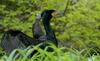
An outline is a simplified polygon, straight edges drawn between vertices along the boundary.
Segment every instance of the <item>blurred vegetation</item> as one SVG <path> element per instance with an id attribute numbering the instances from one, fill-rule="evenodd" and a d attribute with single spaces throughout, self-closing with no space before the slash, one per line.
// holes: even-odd
<path id="1" fill-rule="evenodd" d="M 17 49 L 16 49 L 13 51 L 12 52 L 9 56 L 5 55 L 0 58 L 0 61 L 100 61 L 100 55 L 98 54 L 99 55 L 94 55 L 92 56 L 88 54 L 90 54 L 89 51 L 85 52 L 85 54 L 81 54 L 84 52 L 84 49 L 80 51 L 79 51 L 75 49 L 71 49 L 73 48 L 66 49 L 69 51 L 67 52 L 62 51 L 66 48 L 58 48 L 53 45 L 49 46 L 50 47 L 53 48 L 54 51 L 52 52 L 47 52 L 46 49 L 48 48 L 47 46 L 44 50 L 39 48 L 37 44 L 37 46 L 29 46 L 29 47 L 23 50 Z M 35 50 L 39 51 L 37 53 L 31 57 L 28 56 L 34 51 L 35 48 Z M 33 48 L 31 47 L 35 47 L 34 48 L 33 50 Z M 86 56 L 89 55 L 88 57 Z"/>
<path id="2" fill-rule="evenodd" d="M 43 50 L 39 48 L 36 46 L 35 47 L 35 48 L 38 52 L 30 58 L 28 57 L 30 53 L 33 53 L 31 52 L 35 50 L 32 48 L 30 48 L 30 46 L 27 48 L 23 50 L 17 49 L 16 49 L 8 56 L 6 56 L 6 55 L 1 58 L 0 61 L 100 61 L 100 55 L 96 55 L 87 57 L 87 56 L 85 55 L 90 54 L 86 52 L 83 56 L 82 52 L 83 54 L 83 50 L 80 51 L 71 49 L 72 48 L 68 49 L 70 51 L 67 52 L 61 51 L 65 48 L 56 48 L 56 47 L 52 45 L 49 47 L 51 47 L 55 50 L 52 52 L 48 52 L 46 51 L 47 47 L 46 46 L 45 50 Z"/>
<path id="3" fill-rule="evenodd" d="M 71 4 L 68 7 L 68 9 L 65 16 L 60 18 L 53 18 L 51 23 L 52 27 L 56 33 L 57 38 L 60 40 L 59 43 L 60 46 L 62 46 L 74 48 L 81 50 L 82 49 L 89 48 L 93 48 L 98 51 L 100 52 L 100 1 L 98 0 L 71 0 Z M 2 36 L 6 30 L 11 29 L 16 29 L 20 30 L 28 35 L 32 37 L 32 25 L 34 22 L 35 15 L 40 12 L 41 12 L 46 9 L 47 9 L 64 10 L 66 5 L 67 0 L 1 0 L 0 3 L 0 37 L 2 37 Z"/>

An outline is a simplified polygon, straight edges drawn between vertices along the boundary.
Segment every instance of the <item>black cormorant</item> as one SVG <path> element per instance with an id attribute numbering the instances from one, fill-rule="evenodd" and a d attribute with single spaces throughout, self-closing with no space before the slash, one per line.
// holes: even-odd
<path id="1" fill-rule="evenodd" d="M 54 10 L 46 10 L 44 11 L 40 14 L 40 17 L 42 20 L 46 34 L 47 35 L 40 35 L 42 33 L 39 33 L 35 34 L 40 36 L 38 37 L 41 37 L 37 39 L 36 37 L 36 39 L 31 37 L 30 37 L 22 32 L 18 30 L 9 30 L 5 32 L 3 38 L 2 36 L 1 44 L 2 48 L 6 51 L 7 54 L 12 53 L 10 52 L 17 48 L 24 49 L 30 45 L 37 45 L 37 44 L 45 42 L 52 43 L 57 46 L 58 46 L 58 43 L 55 35 L 52 29 L 51 30 L 50 21 L 52 17 L 57 15 L 58 16 L 62 14 L 61 12 Z M 48 44 L 44 44 L 39 47 L 43 49 L 44 49 Z M 42 31 L 41 28 L 40 31 L 37 30 L 39 29 L 39 28 L 36 29 L 36 28 L 35 28 L 32 30 L 37 29 L 36 30 L 37 31 L 33 31 L 34 33 L 38 31 L 38 32 L 43 32 Z M 37 20 L 36 18 L 37 22 L 41 21 L 40 20 L 40 19 Z M 34 54 L 33 52 L 32 54 Z M 38 24 L 37 26 L 38 27 Z M 41 40 L 42 39 L 44 40 Z"/>

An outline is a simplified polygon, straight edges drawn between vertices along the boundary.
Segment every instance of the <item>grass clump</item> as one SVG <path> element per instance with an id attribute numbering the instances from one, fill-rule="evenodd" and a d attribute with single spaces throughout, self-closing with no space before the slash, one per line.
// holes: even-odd
<path id="1" fill-rule="evenodd" d="M 54 51 L 52 52 L 47 52 L 46 49 L 47 51 L 48 45 L 44 50 L 40 48 L 37 46 L 30 46 L 27 48 L 23 50 L 17 49 L 16 49 L 13 51 L 12 52 L 9 56 L 5 55 L 1 57 L 0 61 L 100 61 L 100 55 L 99 54 L 95 55 L 87 55 L 89 54 L 89 50 L 87 53 L 85 49 L 80 51 L 79 51 L 75 49 L 70 48 L 66 49 L 64 47 L 60 48 L 58 48 L 53 45 L 49 46 L 50 47 L 54 49 Z M 31 57 L 30 58 L 30 54 L 35 50 L 39 51 L 36 53 Z"/>

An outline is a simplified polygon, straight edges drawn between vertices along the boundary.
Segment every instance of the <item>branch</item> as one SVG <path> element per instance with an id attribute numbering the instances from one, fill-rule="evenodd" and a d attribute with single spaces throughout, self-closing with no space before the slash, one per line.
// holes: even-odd
<path id="1" fill-rule="evenodd" d="M 70 5 L 71 0 L 68 0 L 66 4 L 65 11 L 64 9 L 63 15 L 65 15 L 65 14 L 68 9 L 69 4 Z"/>

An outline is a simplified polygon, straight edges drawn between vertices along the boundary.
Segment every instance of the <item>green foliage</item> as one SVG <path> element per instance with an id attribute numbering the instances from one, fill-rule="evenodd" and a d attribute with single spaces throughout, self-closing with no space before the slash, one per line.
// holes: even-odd
<path id="1" fill-rule="evenodd" d="M 55 46 L 51 45 L 50 47 L 51 47 L 55 50 L 52 52 L 47 52 L 46 50 L 48 47 L 47 47 L 43 50 L 41 49 L 37 46 L 33 46 L 34 48 L 33 50 L 32 46 L 30 46 L 24 50 L 17 49 L 12 52 L 9 56 L 4 55 L 1 59 L 0 61 L 89 61 L 90 60 L 95 61 L 99 61 L 100 60 L 100 56 L 99 55 L 95 56 L 96 55 L 92 56 L 88 56 L 90 57 L 85 56 L 88 55 L 86 53 L 88 52 L 85 52 L 85 54 L 81 54 L 85 51 L 83 50 L 80 51 L 80 52 L 76 50 L 69 48 L 71 49 L 67 49 L 70 50 L 66 52 L 62 51 L 66 48 L 56 48 Z M 33 51 L 34 51 L 35 48 L 38 52 L 30 58 L 29 59 L 29 54 Z M 27 50 L 27 54 L 26 52 Z"/>
<path id="2" fill-rule="evenodd" d="M 72 6 L 69 7 L 69 11 L 70 10 L 68 14 L 66 13 L 67 14 L 65 18 L 64 17 L 62 25 L 61 22 L 59 23 L 60 25 L 61 26 L 57 25 L 59 28 L 60 29 L 62 29 L 59 31 L 63 31 L 59 34 L 58 38 L 60 38 L 62 40 L 67 41 L 71 41 L 75 43 L 79 43 L 80 44 L 74 44 L 79 46 L 81 45 L 80 43 L 83 43 L 87 45 L 89 44 L 89 46 L 91 42 L 95 43 L 99 45 L 100 45 L 100 34 L 99 30 L 100 30 L 98 27 L 100 26 L 99 18 L 100 14 L 99 15 L 100 11 L 100 8 L 99 9 L 98 6 L 100 7 L 100 3 L 98 0 L 94 0 L 96 1 L 92 0 L 91 1 L 85 0 L 87 1 L 80 1 L 76 4 Z M 59 20 L 61 21 L 62 19 Z"/>
<path id="3" fill-rule="evenodd" d="M 70 0 L 72 1 L 70 5 L 69 4 L 68 9 L 65 16 L 60 18 L 53 18 L 51 22 L 52 28 L 53 28 L 55 32 L 57 37 L 61 42 L 59 42 L 59 45 L 62 46 L 74 48 L 80 50 L 84 49 L 88 49 L 92 48 L 100 53 L 100 21 L 100 1 L 98 0 Z M 32 25 L 34 22 L 35 15 L 40 12 L 41 12 L 46 9 L 64 10 L 66 5 L 66 2 L 69 0 L 1 0 L 0 3 L 0 24 L 2 27 L 0 26 L 0 38 L 2 37 L 3 33 L 9 29 L 15 29 L 20 30 L 28 35 L 32 37 Z M 65 53 L 64 53 L 60 56 L 58 56 L 63 58 L 59 58 L 59 61 L 62 59 L 64 61 L 65 58 L 67 61 L 75 61 L 74 58 L 72 60 L 72 56 L 76 58 L 72 53 L 67 52 Z M 99 56 L 92 56 L 94 57 L 90 57 L 96 61 L 100 60 L 100 58 L 98 59 Z M 52 58 L 53 56 L 55 61 L 56 61 L 58 57 L 51 54 Z M 88 58 L 86 58 L 82 56 L 83 61 L 87 61 Z M 48 60 L 48 58 L 45 59 Z M 1 50 L 0 52 L 1 54 Z M 66 55 L 66 59 L 65 57 Z"/>

